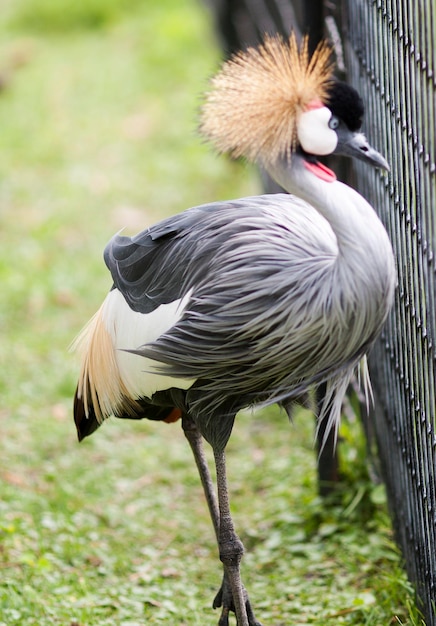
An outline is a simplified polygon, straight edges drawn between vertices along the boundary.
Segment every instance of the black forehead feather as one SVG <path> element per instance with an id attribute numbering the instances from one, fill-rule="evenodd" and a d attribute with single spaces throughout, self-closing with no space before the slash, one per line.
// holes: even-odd
<path id="1" fill-rule="evenodd" d="M 364 112 L 364 107 L 362 99 L 356 90 L 346 83 L 339 81 L 334 81 L 329 89 L 329 93 L 326 103 L 334 115 L 341 119 L 351 131 L 356 131 L 361 128 Z"/>

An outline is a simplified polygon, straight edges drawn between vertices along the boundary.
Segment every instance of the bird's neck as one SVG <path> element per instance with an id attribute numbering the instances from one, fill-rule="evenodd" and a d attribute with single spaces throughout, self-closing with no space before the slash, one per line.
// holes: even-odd
<path id="1" fill-rule="evenodd" d="M 330 290 L 328 300 L 332 314 L 339 314 L 337 328 L 339 332 L 346 333 L 348 348 L 351 354 L 359 354 L 365 346 L 369 346 L 380 331 L 393 302 L 396 279 L 395 263 L 392 248 L 386 231 L 374 210 L 365 199 L 353 189 L 337 181 L 329 182 L 317 176 L 300 163 L 296 168 L 287 166 L 269 172 L 284 189 L 309 203 L 326 220 L 325 229 L 331 229 L 336 237 L 338 251 L 328 287 Z"/>
<path id="2" fill-rule="evenodd" d="M 345 286 L 354 310 L 361 308 L 361 313 L 374 320 L 374 326 L 380 328 L 391 306 L 396 282 L 396 272 L 392 247 L 386 231 L 374 210 L 364 198 L 353 189 L 338 181 L 328 182 L 307 169 L 301 159 L 296 158 L 291 167 L 287 162 L 269 172 L 284 189 L 309 203 L 323 216 L 336 237 L 338 249 L 336 261 L 336 285 Z"/>
<path id="3" fill-rule="evenodd" d="M 356 247 L 361 250 L 363 255 L 371 254 L 373 249 L 377 257 L 380 252 L 383 256 L 391 247 L 385 230 L 375 212 L 366 200 L 352 188 L 338 181 L 335 177 L 321 176 L 314 174 L 312 169 L 305 167 L 303 159 L 296 156 L 290 163 L 284 160 L 268 170 L 271 176 L 288 192 L 295 195 L 309 203 L 327 220 L 336 237 L 339 250 L 342 256 L 348 257 L 348 251 L 358 263 Z"/>

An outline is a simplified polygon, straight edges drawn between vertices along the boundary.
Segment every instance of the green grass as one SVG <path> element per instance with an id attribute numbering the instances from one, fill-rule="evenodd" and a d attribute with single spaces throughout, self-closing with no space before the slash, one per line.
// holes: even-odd
<path id="1" fill-rule="evenodd" d="M 210 606 L 221 577 L 213 534 L 191 455 L 178 426 L 110 421 L 80 447 L 77 443 L 71 413 L 78 361 L 67 349 L 77 332 L 98 306 L 111 284 L 102 260 L 103 246 L 122 227 L 133 233 L 162 217 L 203 202 L 258 192 L 257 176 L 245 167 L 215 156 L 195 133 L 199 97 L 219 59 L 207 13 L 193 0 L 127 1 L 3 0 L 0 18 L 0 271 L 2 294 L 0 302 L 0 425 L 0 626 L 135 626 L 152 624 L 202 626 L 218 621 Z M 242 571 L 260 619 L 268 626 L 295 624 L 376 626 L 392 624 L 415 626 L 421 622 L 393 540 L 382 487 L 372 485 L 367 474 L 364 444 L 357 424 L 344 424 L 341 447 L 343 483 L 334 501 L 327 504 L 317 496 L 312 416 L 300 411 L 292 428 L 276 409 L 239 417 L 227 452 L 235 521 L 247 548 Z"/>

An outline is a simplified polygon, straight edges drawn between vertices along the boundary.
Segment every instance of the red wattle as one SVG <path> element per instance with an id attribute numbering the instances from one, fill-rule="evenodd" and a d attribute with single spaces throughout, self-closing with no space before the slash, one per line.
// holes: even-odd
<path id="1" fill-rule="evenodd" d="M 315 162 L 306 161 L 305 159 L 304 163 L 305 167 L 323 181 L 331 183 L 337 180 L 335 173 L 323 164 L 317 161 Z"/>

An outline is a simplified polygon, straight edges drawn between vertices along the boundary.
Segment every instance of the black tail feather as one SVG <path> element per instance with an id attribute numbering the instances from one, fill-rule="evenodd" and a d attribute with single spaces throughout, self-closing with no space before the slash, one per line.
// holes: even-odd
<path id="1" fill-rule="evenodd" d="M 100 425 L 92 409 L 88 416 L 86 414 L 83 399 L 78 397 L 77 388 L 74 399 L 74 417 L 79 441 L 82 441 L 86 437 L 92 434 Z"/>

